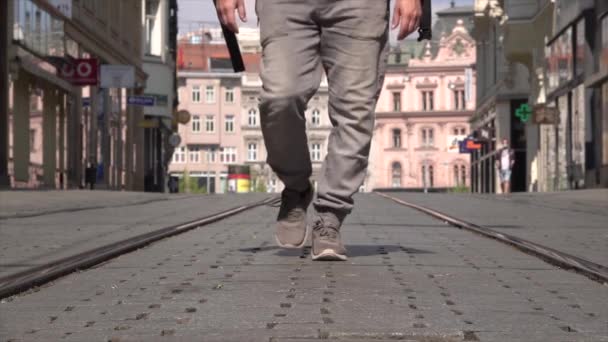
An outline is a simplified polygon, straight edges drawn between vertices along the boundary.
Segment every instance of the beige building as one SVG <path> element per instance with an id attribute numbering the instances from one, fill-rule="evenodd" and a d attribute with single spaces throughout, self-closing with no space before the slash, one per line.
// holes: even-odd
<path id="1" fill-rule="evenodd" d="M 83 186 L 85 181 L 85 168 L 90 164 L 98 165 L 97 186 L 112 189 L 143 190 L 144 143 L 142 130 L 137 124 L 143 119 L 141 107 L 127 106 L 127 96 L 143 92 L 147 76 L 142 67 L 142 1 L 118 1 L 74 0 L 70 2 L 35 0 L 10 0 L 2 2 L 3 24 L 7 24 L 7 41 L 0 49 L 8 62 L 8 89 L 2 89 L 3 94 L 8 94 L 0 119 L 6 126 L 8 140 L 0 141 L 1 157 L 0 178 L 4 177 L 4 184 L 12 187 L 45 188 L 71 188 Z M 115 87 L 101 88 L 89 79 L 91 85 L 83 85 L 67 77 L 74 68 L 77 59 L 94 59 L 101 65 L 125 65 L 134 68 L 133 87 Z M 87 63 L 78 74 L 92 75 L 89 69 L 93 64 Z"/>

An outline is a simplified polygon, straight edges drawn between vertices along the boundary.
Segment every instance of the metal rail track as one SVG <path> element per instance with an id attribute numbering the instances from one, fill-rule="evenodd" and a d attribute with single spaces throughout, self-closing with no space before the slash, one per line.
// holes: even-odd
<path id="1" fill-rule="evenodd" d="M 374 192 L 380 196 L 389 199 L 400 204 L 417 210 L 433 217 L 441 220 L 453 226 L 471 231 L 486 237 L 488 237 L 510 245 L 524 252 L 540 258 L 546 262 L 558 267 L 571 270 L 584 275 L 593 280 L 604 284 L 608 284 L 608 268 L 604 266 L 582 258 L 527 240 L 519 238 L 515 236 L 499 232 L 486 227 L 477 225 L 454 217 L 429 208 L 399 199 L 381 192 Z"/>
<path id="2" fill-rule="evenodd" d="M 31 289 L 76 271 L 88 268 L 130 252 L 139 249 L 159 240 L 187 232 L 191 230 L 226 218 L 256 207 L 273 204 L 278 201 L 278 196 L 236 207 L 223 211 L 192 221 L 159 229 L 106 245 L 41 265 L 19 273 L 0 278 L 0 299 L 8 297 Z"/>

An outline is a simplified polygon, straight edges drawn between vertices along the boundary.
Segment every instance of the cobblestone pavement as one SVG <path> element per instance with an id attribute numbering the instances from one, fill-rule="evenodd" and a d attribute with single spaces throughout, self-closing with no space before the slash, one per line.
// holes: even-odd
<path id="1" fill-rule="evenodd" d="M 233 207 L 261 200 L 270 196 L 266 194 L 200 196 L 177 196 L 157 195 L 143 201 L 132 193 L 125 193 L 125 198 L 106 192 L 96 201 L 90 199 L 87 205 L 92 209 L 84 209 L 74 201 L 85 193 L 95 197 L 99 192 L 64 192 L 64 201 L 58 192 L 43 192 L 39 194 L 41 204 L 32 205 L 36 208 L 43 208 L 54 199 L 61 203 L 58 207 L 64 211 L 43 214 L 39 209 L 40 214 L 36 216 L 0 219 L 0 276 L 16 273 L 25 269 L 75 254 L 150 231 L 196 219 Z"/>
<path id="2" fill-rule="evenodd" d="M 106 191 L 100 190 L 91 191 L 87 190 L 80 190 L 58 191 L 53 190 L 45 191 L 14 191 L 0 191 L 0 219 L 20 217 L 28 217 L 60 212 L 99 208 L 117 207 L 138 204 L 142 204 L 171 199 L 178 197 L 187 197 L 190 195 L 173 195 L 157 193 L 133 192 Z"/>
<path id="3" fill-rule="evenodd" d="M 309 250 L 280 250 L 274 246 L 272 232 L 276 208 L 261 207 L 157 243 L 89 270 L 70 275 L 35 291 L 10 298 L 0 304 L 0 341 L 276 341 L 300 342 L 334 338 L 343 341 L 385 341 L 397 339 L 409 341 L 608 341 L 608 287 L 571 272 L 564 271 L 498 242 L 453 227 L 373 194 L 357 196 L 357 209 L 347 220 L 343 233 L 351 259 L 342 263 L 310 261 Z"/>
<path id="4" fill-rule="evenodd" d="M 427 207 L 472 223 L 548 246 L 576 256 L 581 257 L 608 267 L 608 197 L 608 189 L 552 193 L 533 193 L 502 196 L 471 194 L 432 194 L 410 193 L 389 193 L 390 195 L 409 202 Z"/>

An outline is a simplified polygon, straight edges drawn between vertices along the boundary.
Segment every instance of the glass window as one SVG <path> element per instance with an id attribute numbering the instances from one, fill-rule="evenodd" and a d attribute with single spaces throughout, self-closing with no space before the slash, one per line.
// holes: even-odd
<path id="1" fill-rule="evenodd" d="M 159 25 L 157 19 L 159 16 L 159 12 L 160 8 L 158 0 L 146 0 L 145 3 L 146 8 L 145 9 L 146 13 L 145 20 L 145 53 L 149 55 L 160 56 L 161 54 L 161 45 L 162 41 L 161 32 L 161 25 Z"/>
<path id="2" fill-rule="evenodd" d="M 215 131 L 214 122 L 214 116 L 212 115 L 207 115 L 205 121 L 205 131 L 208 132 L 213 132 Z"/>
<path id="3" fill-rule="evenodd" d="M 401 165 L 399 162 L 395 162 L 392 164 L 391 171 L 391 186 L 394 187 L 401 187 L 402 169 Z"/>
<path id="4" fill-rule="evenodd" d="M 421 166 L 422 179 L 422 183 L 424 187 L 433 187 L 434 185 L 434 179 L 433 166 L 429 164 L 425 163 L 425 164 Z"/>
<path id="5" fill-rule="evenodd" d="M 199 163 L 200 161 L 200 148 L 197 146 L 193 146 L 189 148 L 189 161 L 192 163 Z"/>
<path id="6" fill-rule="evenodd" d="M 225 102 L 228 103 L 234 103 L 234 89 L 230 87 L 227 87 L 225 91 Z"/>
<path id="7" fill-rule="evenodd" d="M 584 74 L 585 56 L 586 43 L 585 40 L 585 19 L 580 19 L 576 26 L 576 56 L 575 61 L 576 75 L 578 76 Z"/>
<path id="8" fill-rule="evenodd" d="M 213 85 L 209 85 L 207 86 L 206 87 L 206 102 L 209 103 L 215 103 L 215 88 Z"/>
<path id="9" fill-rule="evenodd" d="M 547 58 L 548 90 L 552 91 L 571 80 L 573 76 L 573 58 L 572 35 L 572 29 L 571 27 L 566 30 L 555 40 L 549 46 Z"/>
<path id="10" fill-rule="evenodd" d="M 230 133 L 234 132 L 235 124 L 235 120 L 234 115 L 226 115 L 225 122 L 225 131 L 229 133 Z"/>
<path id="11" fill-rule="evenodd" d="M 255 143 L 249 143 L 248 146 L 248 161 L 257 161 L 257 144 Z"/>
<path id="12" fill-rule="evenodd" d="M 432 128 L 423 128 L 421 131 L 421 143 L 423 147 L 427 147 L 434 146 L 434 129 Z"/>
<path id="13" fill-rule="evenodd" d="M 201 131 L 201 120 L 199 115 L 194 115 L 192 118 L 192 132 L 197 133 Z"/>
<path id="14" fill-rule="evenodd" d="M 311 118 L 311 122 L 313 126 L 319 126 L 320 124 L 320 111 L 317 109 L 313 109 L 312 112 Z"/>
<path id="15" fill-rule="evenodd" d="M 194 85 L 196 86 L 192 86 L 192 102 L 196 103 L 200 103 L 201 95 L 200 86 Z"/>
<path id="16" fill-rule="evenodd" d="M 422 91 L 422 107 L 423 111 L 433 111 L 434 109 L 434 95 L 433 91 Z"/>
<path id="17" fill-rule="evenodd" d="M 216 159 L 216 149 L 214 148 L 208 147 L 207 150 L 207 154 L 206 152 L 207 158 L 207 162 L 210 163 L 215 163 Z"/>
<path id="18" fill-rule="evenodd" d="M 393 111 L 397 112 L 401 111 L 401 93 L 399 92 L 393 92 Z"/>
<path id="19" fill-rule="evenodd" d="M 401 148 L 401 130 L 399 129 L 393 129 L 392 133 L 393 143 L 393 148 Z"/>
<path id="20" fill-rule="evenodd" d="M 249 110 L 248 115 L 248 125 L 251 126 L 257 126 L 257 110 L 252 108 L 252 109 Z"/>
<path id="21" fill-rule="evenodd" d="M 310 152 L 312 161 L 321 161 L 321 144 L 317 143 L 312 143 L 311 146 Z"/>

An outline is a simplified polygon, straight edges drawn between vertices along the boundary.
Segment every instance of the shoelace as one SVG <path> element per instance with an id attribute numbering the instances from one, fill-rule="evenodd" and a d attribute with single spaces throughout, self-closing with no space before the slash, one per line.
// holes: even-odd
<path id="1" fill-rule="evenodd" d="M 334 227 L 333 225 L 329 224 L 326 223 L 320 215 L 319 217 L 315 222 L 313 228 L 313 230 L 319 232 L 319 236 L 325 238 L 332 239 L 336 239 L 338 236 L 339 231 L 338 228 Z"/>

